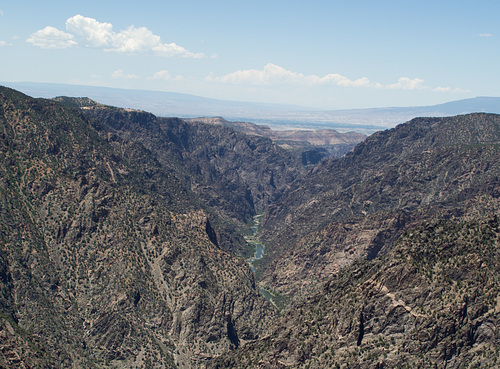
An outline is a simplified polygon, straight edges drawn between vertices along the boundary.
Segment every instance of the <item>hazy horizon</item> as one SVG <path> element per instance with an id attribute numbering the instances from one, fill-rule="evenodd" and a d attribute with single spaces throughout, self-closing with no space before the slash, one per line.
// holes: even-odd
<path id="1" fill-rule="evenodd" d="M 88 97 L 99 103 L 118 107 L 143 110 L 159 116 L 171 116 L 186 118 L 220 116 L 230 121 L 242 121 L 269 126 L 275 130 L 296 129 L 334 129 L 340 132 L 353 131 L 368 134 L 396 126 L 418 116 L 447 116 L 479 112 L 500 113 L 500 97 L 480 97 L 450 101 L 443 104 L 423 106 L 367 108 L 344 110 L 322 110 L 294 105 L 264 103 L 214 99 L 195 95 L 171 92 L 113 88 L 78 85 L 22 82 L 18 83 L 0 81 L 0 84 L 16 89 L 32 97 L 51 98 L 58 96 Z"/>
<path id="2" fill-rule="evenodd" d="M 425 106 L 480 96 L 500 96 L 500 86 L 496 63 L 499 55 L 497 14 L 500 6 L 496 1 L 450 3 L 446 1 L 397 2 L 393 1 L 285 1 L 237 3 L 229 1 L 141 2 L 123 1 L 118 8 L 110 3 L 92 0 L 82 3 L 60 2 L 44 3 L 20 0 L 0 5 L 0 52 L 3 63 L 0 80 L 8 82 L 33 82 L 67 84 L 181 93 L 224 100 L 296 105 L 324 110 L 333 110 L 406 106 Z"/>

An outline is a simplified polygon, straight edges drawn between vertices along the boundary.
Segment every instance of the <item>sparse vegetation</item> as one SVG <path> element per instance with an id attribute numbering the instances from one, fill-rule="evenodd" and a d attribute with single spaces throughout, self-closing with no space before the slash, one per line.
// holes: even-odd
<path id="1" fill-rule="evenodd" d="M 480 114 L 446 118 L 420 118 L 388 131 L 376 133 L 342 159 L 326 161 L 306 174 L 303 162 L 261 137 L 249 137 L 225 127 L 190 124 L 178 119 L 158 118 L 148 113 L 101 106 L 84 99 L 60 99 L 63 103 L 31 98 L 9 89 L 0 89 L 0 366 L 63 367 L 206 368 L 411 368 L 496 368 L 500 359 L 498 335 L 500 302 L 499 148 L 500 116 Z M 268 207 L 259 238 L 266 244 L 266 256 L 252 273 L 243 257 L 248 252 L 249 220 Z M 260 285 L 281 314 L 257 292 Z"/>

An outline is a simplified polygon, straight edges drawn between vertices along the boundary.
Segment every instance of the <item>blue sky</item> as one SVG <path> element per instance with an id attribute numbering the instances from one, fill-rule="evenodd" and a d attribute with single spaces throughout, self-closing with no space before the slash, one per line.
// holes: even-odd
<path id="1" fill-rule="evenodd" d="M 239 1 L 212 0 L 154 1 L 35 1 L 0 1 L 0 82 L 48 82 L 181 92 L 219 99 L 292 104 L 328 109 L 428 105 L 477 96 L 500 96 L 500 75 L 498 67 L 500 58 L 500 1 L 422 0 L 363 0 L 297 1 L 293 0 Z"/>

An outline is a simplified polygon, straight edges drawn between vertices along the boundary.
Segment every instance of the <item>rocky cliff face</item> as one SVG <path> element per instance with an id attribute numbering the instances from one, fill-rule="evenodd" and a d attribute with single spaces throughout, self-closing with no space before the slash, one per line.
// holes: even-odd
<path id="1" fill-rule="evenodd" d="M 498 217 L 494 216 L 464 222 L 446 221 L 430 222 L 406 232 L 385 256 L 369 261 L 358 261 L 343 269 L 341 273 L 326 280 L 318 291 L 290 307 L 289 311 L 276 323 L 269 335 L 239 350 L 216 359 L 211 363 L 210 368 L 422 368 L 494 368 L 500 365 L 499 343 L 500 291 L 499 270 L 500 231 Z"/>
<path id="2" fill-rule="evenodd" d="M 211 196 L 210 192 L 219 192 L 219 197 L 230 197 L 233 207 L 243 200 L 250 210 L 233 211 L 235 218 L 244 218 L 262 211 L 272 202 L 279 198 L 280 192 L 303 170 L 303 166 L 284 150 L 272 144 L 271 140 L 261 137 L 254 137 L 239 133 L 227 127 L 205 124 L 190 124 L 176 118 L 160 118 L 148 113 L 110 108 L 95 108 L 83 110 L 85 114 L 96 118 L 124 138 L 141 142 L 159 157 L 160 162 L 167 164 L 172 158 L 165 155 L 176 156 L 187 170 L 191 181 L 191 187 L 197 189 L 197 193 L 207 200 L 209 205 L 217 207 L 225 199 L 209 200 Z M 205 188 L 216 186 L 209 190 Z"/>
<path id="3" fill-rule="evenodd" d="M 430 219 L 454 218 L 461 219 L 478 211 L 484 214 L 494 214 L 498 209 L 500 166 L 499 162 L 500 118 L 496 115 L 475 114 L 448 118 L 419 118 L 388 131 L 377 133 L 370 137 L 342 159 L 324 162 L 301 179 L 296 181 L 277 203 L 271 205 L 264 220 L 261 238 L 269 245 L 267 262 L 261 265 L 264 283 L 288 294 L 294 294 L 322 280 L 358 258 L 372 259 L 379 253 L 384 253 L 404 231 Z"/>
<path id="4" fill-rule="evenodd" d="M 163 167 L 177 173 L 205 207 L 205 211 L 216 214 L 214 222 L 225 222 L 226 228 L 233 224 L 233 232 L 219 233 L 219 237 L 227 239 L 226 245 L 232 245 L 229 251 L 240 254 L 244 253 L 246 245 L 244 240 L 236 236 L 236 228 L 245 226 L 253 216 L 264 211 L 270 203 L 276 201 L 289 183 L 305 170 L 305 166 L 300 159 L 272 143 L 270 139 L 242 134 L 226 127 L 207 124 L 190 124 L 176 118 L 160 118 L 148 113 L 98 106 L 90 106 L 82 110 L 83 114 L 98 120 L 108 133 L 127 140 L 141 143 L 154 154 Z"/>
<path id="5" fill-rule="evenodd" d="M 122 138 L 95 120 L 89 120 L 78 111 L 44 100 L 35 100 L 3 87 L 0 91 L 0 249 L 1 365 L 8 367 L 154 367 L 198 367 L 211 356 L 220 354 L 259 337 L 266 327 L 266 320 L 274 314 L 272 309 L 256 290 L 254 277 L 245 261 L 228 254 L 207 213 L 179 174 L 182 170 L 166 166 L 140 143 Z"/>

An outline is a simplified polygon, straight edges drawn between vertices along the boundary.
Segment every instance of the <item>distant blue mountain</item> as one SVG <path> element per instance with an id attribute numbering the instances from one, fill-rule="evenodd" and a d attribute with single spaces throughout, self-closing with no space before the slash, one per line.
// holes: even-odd
<path id="1" fill-rule="evenodd" d="M 59 96 L 87 97 L 103 104 L 125 108 L 139 109 L 163 116 L 197 117 L 201 115 L 216 116 L 223 115 L 233 117 L 238 117 L 250 115 L 257 113 L 261 115 L 267 112 L 280 112 L 314 110 L 309 108 L 294 105 L 258 103 L 231 101 L 208 98 L 187 94 L 171 92 L 127 89 L 123 89 L 94 86 L 59 84 L 23 82 L 0 82 L 1 85 L 13 88 L 33 97 L 51 98 Z"/>
<path id="2" fill-rule="evenodd" d="M 434 108 L 436 112 L 444 112 L 451 115 L 474 112 L 483 112 L 500 114 L 500 98 L 496 97 L 475 97 L 477 98 L 472 98 L 450 102 L 433 106 L 430 108 Z"/>
<path id="3" fill-rule="evenodd" d="M 389 128 L 418 116 L 444 116 L 457 115 L 475 112 L 500 113 L 500 97 L 477 97 L 430 106 L 398 107 L 323 111 L 294 105 L 230 101 L 208 98 L 187 94 L 168 92 L 125 89 L 77 85 L 23 82 L 0 82 L 0 84 L 13 88 L 34 97 L 52 98 L 58 96 L 88 97 L 100 103 L 119 107 L 143 110 L 161 116 L 172 116 L 188 118 L 206 116 L 221 116 L 228 120 L 245 121 L 260 124 L 265 124 L 275 129 L 335 129 L 339 131 L 355 131 L 367 134 L 380 130 Z"/>

